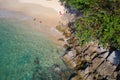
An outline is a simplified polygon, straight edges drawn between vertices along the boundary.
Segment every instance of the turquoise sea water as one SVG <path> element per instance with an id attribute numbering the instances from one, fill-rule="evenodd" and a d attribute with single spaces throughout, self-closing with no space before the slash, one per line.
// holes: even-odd
<path id="1" fill-rule="evenodd" d="M 59 80 L 55 78 L 51 70 L 51 67 L 55 64 L 59 64 L 64 67 L 63 63 L 59 57 L 60 57 L 60 54 L 58 54 L 57 47 L 56 45 L 55 45 L 41 33 L 34 30 L 35 29 L 30 28 L 30 25 L 29 25 L 23 21 L 20 21 L 16 19 L 6 19 L 4 18 L 0 19 L 0 80 Z"/>

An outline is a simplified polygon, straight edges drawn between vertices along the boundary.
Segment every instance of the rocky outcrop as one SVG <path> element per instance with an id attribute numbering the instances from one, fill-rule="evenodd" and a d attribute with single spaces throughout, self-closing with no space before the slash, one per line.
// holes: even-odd
<path id="1" fill-rule="evenodd" d="M 67 38 L 61 41 L 65 41 L 65 49 L 66 49 L 65 53 L 62 57 L 62 59 L 68 67 L 72 70 L 73 70 L 73 74 L 71 74 L 70 79 L 68 80 L 120 80 L 120 51 L 117 50 L 111 51 L 108 50 L 103 48 L 104 47 L 100 46 L 98 42 L 90 42 L 85 44 L 87 45 L 81 46 L 79 45 L 79 41 L 70 30 L 71 30 L 70 27 L 66 28 L 65 29 L 63 32 L 64 36 Z M 69 35 L 70 36 L 67 36 L 65 35 Z M 74 74 L 76 75 L 72 76 Z"/>
<path id="2" fill-rule="evenodd" d="M 77 79 L 72 79 L 75 80 L 80 80 L 78 79 L 75 77 L 80 76 L 81 76 L 82 79 L 87 80 L 100 80 L 104 79 L 108 80 L 112 79 L 113 80 L 117 80 L 117 78 L 116 78 L 119 74 L 119 68 L 118 70 L 116 69 L 120 67 L 119 65 L 120 63 L 120 51 L 113 51 L 111 54 L 109 51 L 105 50 L 106 51 L 101 51 L 98 44 L 89 43 L 89 44 L 81 49 L 79 46 L 73 48 L 69 51 L 65 51 L 67 52 L 64 54 L 62 58 L 64 62 L 68 65 L 69 68 L 74 70 L 75 71 L 77 75 L 73 78 L 75 78 Z"/>

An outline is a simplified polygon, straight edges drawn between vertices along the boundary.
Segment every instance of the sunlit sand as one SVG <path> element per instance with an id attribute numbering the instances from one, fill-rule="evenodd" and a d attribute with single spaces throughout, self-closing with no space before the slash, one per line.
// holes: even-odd
<path id="1" fill-rule="evenodd" d="M 39 23 L 36 25 L 40 25 L 38 24 L 46 26 L 45 28 L 42 28 L 42 30 L 40 30 L 37 28 L 38 30 L 43 32 L 47 34 L 48 37 L 49 35 L 49 38 L 54 39 L 54 41 L 58 43 L 57 41 L 58 37 L 59 39 L 61 35 L 56 29 L 55 31 L 55 27 L 60 23 L 58 22 L 62 21 L 61 19 L 61 15 L 59 13 L 60 11 L 63 15 L 64 11 L 64 7 L 62 6 L 61 5 L 59 1 L 60 0 L 11 0 L 13 1 L 7 0 L 0 0 L 0 9 L 3 9 L 12 11 L 16 12 L 20 14 L 22 14 L 32 17 L 34 22 Z M 34 26 L 34 23 L 33 24 Z"/>

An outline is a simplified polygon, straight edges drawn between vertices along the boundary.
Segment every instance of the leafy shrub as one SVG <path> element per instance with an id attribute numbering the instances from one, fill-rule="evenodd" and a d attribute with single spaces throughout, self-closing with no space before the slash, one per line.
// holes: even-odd
<path id="1" fill-rule="evenodd" d="M 62 0 L 63 2 L 65 1 L 67 5 L 78 10 L 79 11 L 83 12 L 82 18 L 79 19 L 75 21 L 74 26 L 76 29 L 77 30 L 75 35 L 79 38 L 81 46 L 82 44 L 83 46 L 83 44 L 92 40 L 99 40 L 100 43 L 104 46 L 105 46 L 107 42 L 109 45 L 110 46 L 115 48 L 120 49 L 120 7 L 119 3 L 120 5 L 120 0 Z"/>

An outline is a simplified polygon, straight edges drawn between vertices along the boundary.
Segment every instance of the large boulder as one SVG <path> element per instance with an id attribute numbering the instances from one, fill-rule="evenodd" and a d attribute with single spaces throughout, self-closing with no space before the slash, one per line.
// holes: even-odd
<path id="1" fill-rule="evenodd" d="M 117 51 L 113 51 L 107 59 L 109 61 L 114 65 L 117 66 L 119 63 L 120 65 L 120 51 L 116 50 Z"/>

